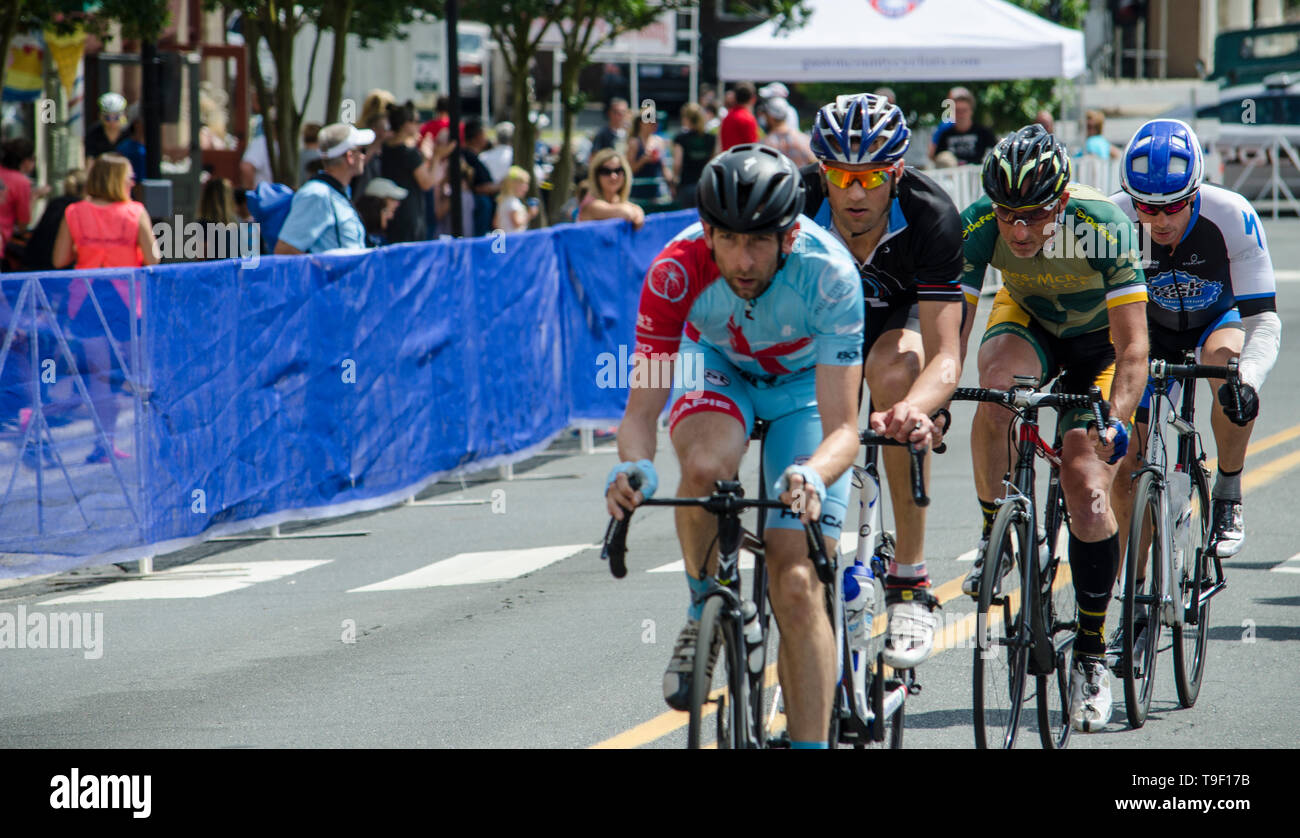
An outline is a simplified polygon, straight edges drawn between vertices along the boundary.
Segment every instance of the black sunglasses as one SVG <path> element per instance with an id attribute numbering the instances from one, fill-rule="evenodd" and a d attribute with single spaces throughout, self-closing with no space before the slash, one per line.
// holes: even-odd
<path id="1" fill-rule="evenodd" d="M 596 170 L 599 175 L 605 175 L 612 176 L 618 174 L 623 174 L 622 168 L 617 167 L 607 168 L 603 167 Z"/>

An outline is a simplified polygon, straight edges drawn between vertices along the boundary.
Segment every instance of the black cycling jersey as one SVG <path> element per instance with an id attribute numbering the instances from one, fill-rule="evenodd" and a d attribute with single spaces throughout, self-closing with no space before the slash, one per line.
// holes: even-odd
<path id="1" fill-rule="evenodd" d="M 858 265 L 868 308 L 896 308 L 921 301 L 962 302 L 963 295 L 959 282 L 964 263 L 960 215 L 951 198 L 935 182 L 911 167 L 906 167 L 898 181 L 896 194 L 892 204 L 886 232 L 867 261 Z M 818 162 L 801 168 L 807 190 L 805 213 L 843 242 L 831 220 L 830 203 L 825 197 Z"/>

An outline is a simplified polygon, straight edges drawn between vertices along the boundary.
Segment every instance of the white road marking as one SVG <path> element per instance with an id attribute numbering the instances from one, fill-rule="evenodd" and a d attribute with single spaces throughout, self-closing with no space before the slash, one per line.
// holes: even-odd
<path id="1" fill-rule="evenodd" d="M 433 587 L 475 584 L 513 579 L 567 558 L 585 550 L 601 546 L 598 544 L 573 544 L 538 548 L 462 553 L 386 580 L 350 590 L 349 592 L 365 592 L 419 589 Z"/>
<path id="2" fill-rule="evenodd" d="M 1300 573 L 1300 552 L 1271 569 L 1273 572 Z"/>
<path id="3" fill-rule="evenodd" d="M 189 565 L 155 573 L 146 578 L 112 582 L 90 590 L 42 601 L 41 605 L 70 604 L 89 602 L 127 600 L 204 598 L 245 588 L 261 582 L 271 581 L 325 564 L 331 560 L 275 560 L 244 563 L 218 563 Z"/>
<path id="4" fill-rule="evenodd" d="M 972 549 L 955 557 L 955 561 L 960 562 L 974 561 L 978 551 L 977 549 Z"/>
<path id="5" fill-rule="evenodd" d="M 1275 281 L 1284 282 L 1289 282 L 1300 281 L 1300 270 L 1274 270 Z"/>

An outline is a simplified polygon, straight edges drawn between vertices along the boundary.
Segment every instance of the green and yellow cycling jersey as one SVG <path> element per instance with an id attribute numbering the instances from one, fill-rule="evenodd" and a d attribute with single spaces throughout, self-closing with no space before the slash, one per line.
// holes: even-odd
<path id="1" fill-rule="evenodd" d="M 1137 240 L 1135 226 L 1117 206 L 1098 191 L 1082 184 L 1070 183 L 1064 221 L 1041 251 L 1031 258 L 1016 257 L 1000 234 L 991 200 L 984 195 L 962 212 L 965 265 L 961 282 L 968 302 L 977 303 L 987 266 L 991 265 L 1002 272 L 1003 285 L 1013 300 L 1051 334 L 1064 339 L 1109 328 L 1108 308 L 1147 299 L 1145 280 L 1136 246 Z"/>

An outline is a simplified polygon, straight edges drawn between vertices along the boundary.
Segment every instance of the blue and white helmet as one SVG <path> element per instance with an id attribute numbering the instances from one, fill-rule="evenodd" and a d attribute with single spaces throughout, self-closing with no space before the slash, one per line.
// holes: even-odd
<path id="1" fill-rule="evenodd" d="M 1173 119 L 1156 119 L 1143 124 L 1129 142 L 1124 154 L 1120 175 L 1121 188 L 1133 198 L 1141 202 L 1159 205 L 1178 201 L 1194 193 L 1203 182 L 1205 169 L 1202 149 L 1192 128 L 1182 121 Z"/>
<path id="2" fill-rule="evenodd" d="M 881 96 L 863 93 L 838 96 L 834 103 L 826 105 L 817 114 L 810 136 L 811 151 L 821 161 L 849 164 L 872 163 L 892 163 L 901 159 L 909 146 L 911 133 L 900 109 Z"/>

